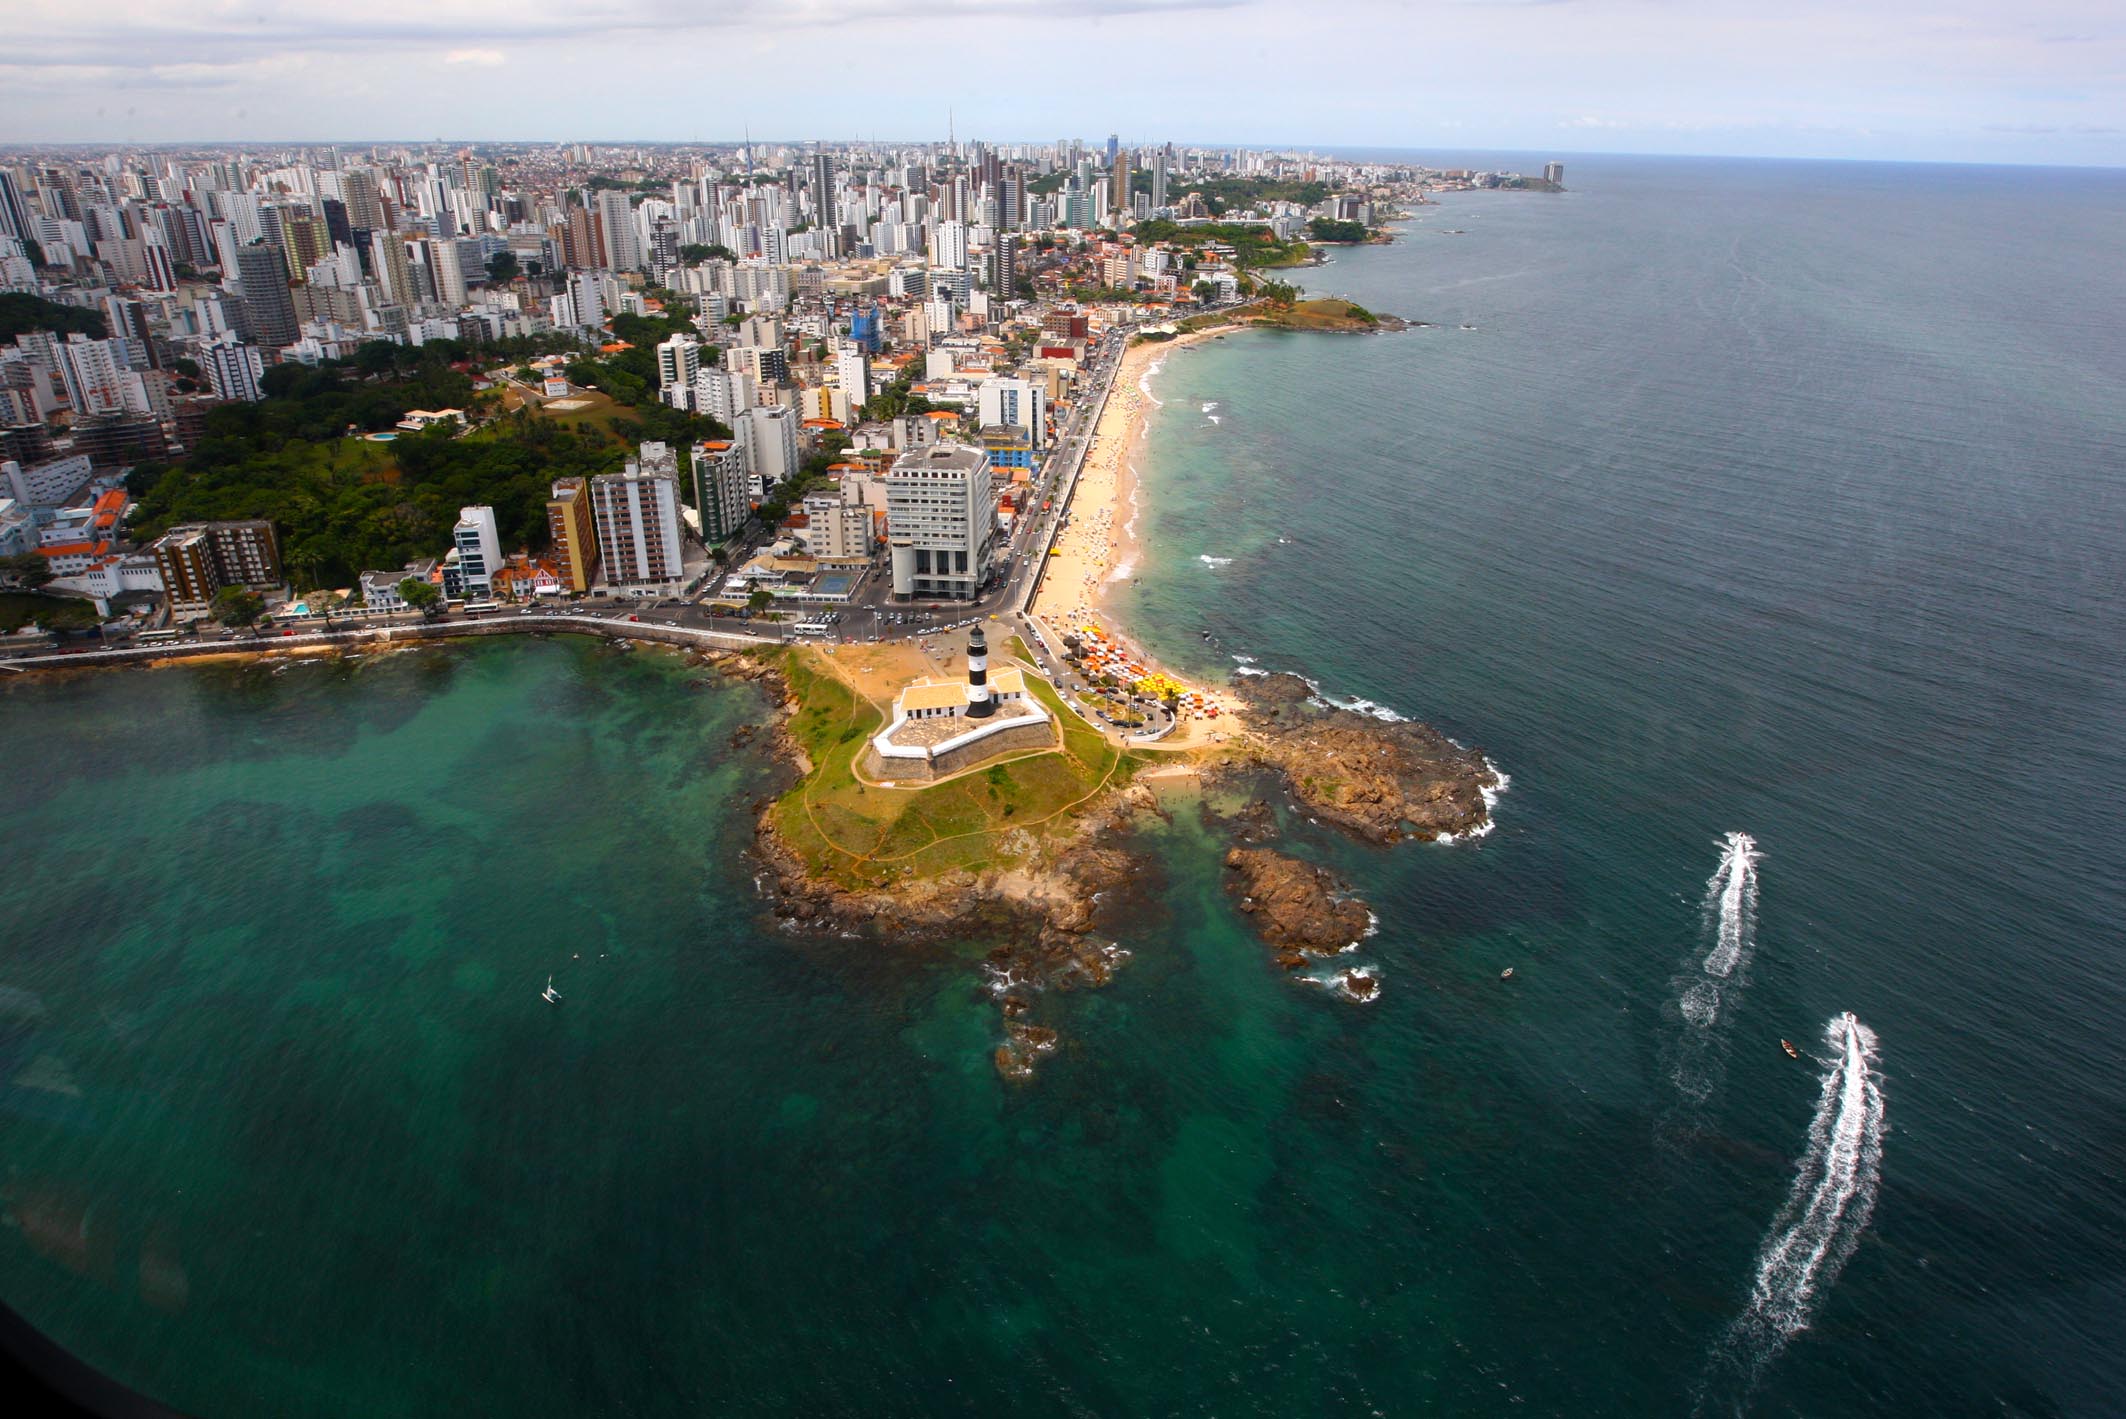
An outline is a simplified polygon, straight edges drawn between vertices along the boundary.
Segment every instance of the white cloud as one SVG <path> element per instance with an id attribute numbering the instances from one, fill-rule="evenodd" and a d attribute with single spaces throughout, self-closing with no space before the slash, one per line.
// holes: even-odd
<path id="1" fill-rule="evenodd" d="M 487 48 L 455 49 L 446 54 L 444 62 L 451 65 L 486 67 L 499 67 L 507 62 L 506 56 L 499 50 Z"/>

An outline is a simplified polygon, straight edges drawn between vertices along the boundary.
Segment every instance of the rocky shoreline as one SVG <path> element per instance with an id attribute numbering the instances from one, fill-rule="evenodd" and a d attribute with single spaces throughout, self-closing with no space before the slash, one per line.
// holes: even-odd
<path id="1" fill-rule="evenodd" d="M 754 847 L 771 913 L 796 927 L 908 941 L 994 940 L 983 963 L 987 992 L 998 1006 L 1003 1042 L 994 1050 L 994 1066 L 1007 1079 L 1024 1080 L 1063 1043 L 1054 1028 L 1031 1019 L 1042 994 L 1104 987 L 1130 956 L 1119 939 L 1134 922 L 1159 865 L 1128 845 L 1129 828 L 1143 816 L 1165 811 L 1148 785 L 1131 782 L 1086 805 L 1073 832 L 1034 864 L 958 872 L 874 887 L 849 887 L 812 872 L 776 831 L 771 810 L 781 794 L 759 800 Z M 1221 749 L 1202 775 L 1207 784 L 1249 772 L 1267 772 L 1286 789 L 1296 810 L 1371 844 L 1426 840 L 1478 830 L 1489 821 L 1487 795 L 1499 779 L 1483 756 L 1418 723 L 1384 720 L 1324 703 L 1295 675 L 1254 676 L 1245 688 L 1249 731 Z M 1276 812 L 1259 797 L 1221 825 L 1230 835 L 1226 884 L 1282 969 L 1290 973 L 1348 953 L 1373 930 L 1372 912 L 1329 870 L 1267 846 L 1278 834 Z M 778 706 L 765 738 L 771 754 L 797 779 L 812 770 L 787 726 L 798 708 L 780 665 L 761 655 L 708 651 L 699 662 L 764 685 Z M 1299 976 L 1357 1001 L 1373 1000 L 1381 989 L 1377 970 L 1358 964 L 1324 977 Z"/>

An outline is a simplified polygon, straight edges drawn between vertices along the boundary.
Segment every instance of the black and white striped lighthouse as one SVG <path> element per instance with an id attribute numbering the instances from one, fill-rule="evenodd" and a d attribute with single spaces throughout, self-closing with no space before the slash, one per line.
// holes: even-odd
<path id="1" fill-rule="evenodd" d="M 984 718 L 994 713 L 996 706 L 986 680 L 986 643 L 981 629 L 978 624 L 972 631 L 967 649 L 968 682 L 967 687 L 968 707 L 966 713 L 968 718 Z"/>

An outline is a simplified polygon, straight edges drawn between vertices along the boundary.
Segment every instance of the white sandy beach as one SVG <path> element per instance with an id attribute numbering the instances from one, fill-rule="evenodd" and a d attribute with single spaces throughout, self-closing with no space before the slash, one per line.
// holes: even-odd
<path id="1" fill-rule="evenodd" d="M 1125 351 L 1076 486 L 1067 529 L 1060 536 L 1033 609 L 1036 616 L 1057 633 L 1089 622 L 1096 624 L 1147 668 L 1169 674 L 1101 610 L 1108 587 L 1142 570 L 1148 549 L 1137 522 L 1139 483 L 1133 463 L 1144 447 L 1147 415 L 1159 402 L 1146 396 L 1147 374 L 1170 353 L 1226 332 L 1216 328 L 1181 336 L 1171 341 L 1136 345 Z M 1164 744 L 1177 748 L 1207 741 L 1210 735 L 1238 730 L 1239 703 L 1224 687 L 1190 683 L 1220 710 L 1216 720 L 1189 720 Z"/>

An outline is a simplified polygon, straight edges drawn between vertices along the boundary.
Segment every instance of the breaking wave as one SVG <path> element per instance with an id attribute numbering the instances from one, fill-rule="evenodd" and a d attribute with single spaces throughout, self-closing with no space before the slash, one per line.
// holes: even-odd
<path id="1" fill-rule="evenodd" d="M 1163 407 L 1163 402 L 1153 395 L 1151 388 L 1151 379 L 1163 369 L 1165 361 L 1162 357 L 1150 362 L 1143 371 L 1138 382 L 1138 389 L 1145 399 L 1155 407 Z"/>
<path id="2" fill-rule="evenodd" d="M 1229 557 L 1217 557 L 1207 554 L 1200 554 L 1198 559 L 1208 568 L 1215 569 L 1230 565 L 1233 559 Z"/>
<path id="3" fill-rule="evenodd" d="M 1500 799 L 1511 786 L 1511 779 L 1486 755 L 1483 761 L 1493 777 L 1493 782 L 1479 789 L 1486 811 L 1484 822 L 1463 832 L 1442 834 L 1434 841 L 1447 845 L 1479 839 L 1489 835 L 1496 827 L 1496 810 Z"/>
<path id="4" fill-rule="evenodd" d="M 1791 1190 L 1760 1249 L 1746 1307 L 1717 1342 L 1696 1402 L 1701 1413 L 1712 1403 L 1744 1405 L 1763 1372 L 1793 1338 L 1809 1328 L 1825 1290 L 1835 1282 L 1871 1220 L 1879 1192 L 1886 1111 L 1876 1035 L 1848 1012 L 1828 1021 L 1824 1037 L 1831 1056 L 1824 1073 L 1818 1105 Z"/>

